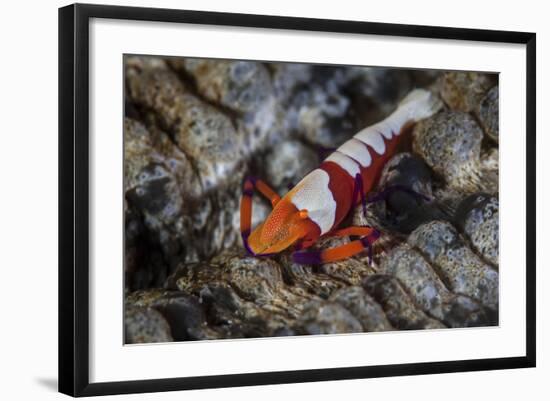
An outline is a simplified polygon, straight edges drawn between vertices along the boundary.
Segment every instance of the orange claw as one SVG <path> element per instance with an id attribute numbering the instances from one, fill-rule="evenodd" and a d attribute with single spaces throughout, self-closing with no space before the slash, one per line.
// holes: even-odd
<path id="1" fill-rule="evenodd" d="M 332 236 L 340 237 L 347 236 L 361 236 L 361 237 L 369 235 L 375 231 L 375 229 L 371 227 L 361 227 L 353 226 L 347 228 L 336 230 L 332 232 Z"/>
<path id="2" fill-rule="evenodd" d="M 345 259 L 355 255 L 366 249 L 370 251 L 373 243 L 379 238 L 380 234 L 376 229 L 369 227 L 351 227 L 335 231 L 331 234 L 338 237 L 347 236 L 361 236 L 361 238 L 340 246 L 318 251 L 303 251 L 292 253 L 293 261 L 300 264 L 319 264 L 333 262 Z"/>
<path id="3" fill-rule="evenodd" d="M 256 180 L 256 187 L 260 193 L 270 201 L 273 207 L 281 200 L 280 196 L 272 189 L 265 183 L 261 180 Z"/>
<path id="4" fill-rule="evenodd" d="M 251 232 L 252 208 L 252 197 L 254 193 L 254 189 L 256 189 L 265 197 L 270 201 L 273 207 L 281 200 L 280 196 L 264 182 L 253 177 L 248 177 L 245 181 L 243 187 L 243 194 L 241 198 L 240 211 L 240 229 L 244 245 L 249 253 L 254 254 L 248 243 L 248 238 Z"/>

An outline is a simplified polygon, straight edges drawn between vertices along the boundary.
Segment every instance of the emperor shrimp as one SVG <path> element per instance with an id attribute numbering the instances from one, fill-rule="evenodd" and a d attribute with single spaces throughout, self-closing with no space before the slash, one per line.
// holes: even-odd
<path id="1" fill-rule="evenodd" d="M 376 183 L 384 165 L 395 152 L 397 146 L 408 131 L 419 121 L 436 113 L 442 106 L 441 101 L 427 90 L 415 89 L 402 100 L 395 111 L 385 119 L 360 131 L 331 154 L 315 169 L 308 174 L 282 198 L 262 180 L 250 177 L 245 180 L 240 208 L 240 228 L 244 246 L 250 255 L 267 256 L 281 252 L 294 245 L 295 249 L 292 255 L 293 261 L 300 264 L 320 264 L 346 259 L 365 250 L 372 252 L 372 244 L 380 237 L 380 232 L 373 227 L 361 226 L 340 227 L 341 224 L 359 203 L 365 205 L 365 201 Z M 251 226 L 252 214 L 252 196 L 256 190 L 271 202 L 273 209 L 265 221 L 252 230 Z M 352 236 L 359 238 L 346 244 L 322 250 L 307 250 L 321 238 Z"/>

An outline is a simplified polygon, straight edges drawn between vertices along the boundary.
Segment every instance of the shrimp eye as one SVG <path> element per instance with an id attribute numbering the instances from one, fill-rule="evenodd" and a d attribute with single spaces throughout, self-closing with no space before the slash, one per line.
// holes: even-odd
<path id="1" fill-rule="evenodd" d="M 305 210 L 300 210 L 299 213 L 299 217 L 302 219 L 306 219 L 308 216 L 308 211 L 304 209 Z"/>

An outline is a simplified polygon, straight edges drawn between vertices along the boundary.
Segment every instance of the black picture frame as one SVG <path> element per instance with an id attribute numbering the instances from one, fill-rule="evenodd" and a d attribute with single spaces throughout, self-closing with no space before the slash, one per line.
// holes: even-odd
<path id="1" fill-rule="evenodd" d="M 72 396 L 82 396 L 242 386 L 410 375 L 534 367 L 536 362 L 535 313 L 535 246 L 536 242 L 535 189 L 536 35 L 531 33 L 363 22 L 178 10 L 97 5 L 77 4 L 59 8 L 59 391 Z M 340 368 L 176 378 L 115 382 L 89 383 L 89 265 L 89 163 L 88 100 L 89 23 L 91 18 L 150 21 L 281 29 L 425 38 L 434 38 L 522 44 L 526 45 L 527 163 L 527 200 L 526 317 L 526 355 L 519 357 Z"/>

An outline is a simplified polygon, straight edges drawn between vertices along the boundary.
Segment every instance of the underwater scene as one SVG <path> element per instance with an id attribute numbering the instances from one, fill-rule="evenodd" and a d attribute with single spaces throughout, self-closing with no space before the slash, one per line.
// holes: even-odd
<path id="1" fill-rule="evenodd" d="M 124 227 L 125 344 L 185 341 L 495 326 L 499 324 L 499 74 L 472 72 L 127 55 L 124 59 Z"/>

